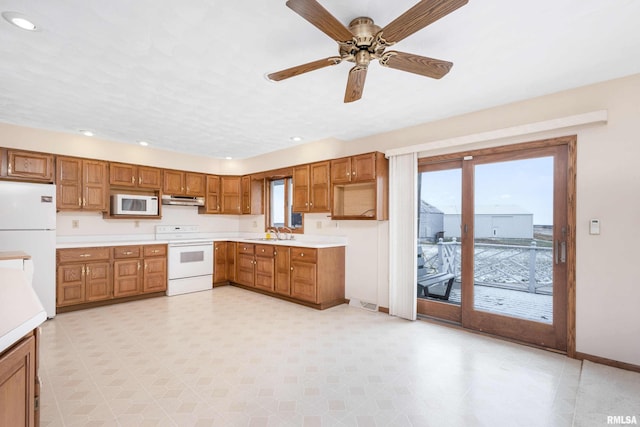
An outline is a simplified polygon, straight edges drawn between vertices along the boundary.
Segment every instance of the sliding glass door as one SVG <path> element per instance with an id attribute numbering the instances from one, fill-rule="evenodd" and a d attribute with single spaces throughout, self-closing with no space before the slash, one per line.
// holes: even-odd
<path id="1" fill-rule="evenodd" d="M 440 159 L 425 159 L 420 166 L 420 195 L 418 249 L 418 313 L 458 323 L 465 327 L 554 349 L 567 350 L 567 259 L 570 242 L 568 238 L 569 214 L 568 144 L 550 144 L 530 144 L 525 146 L 471 153 L 458 160 Z"/>

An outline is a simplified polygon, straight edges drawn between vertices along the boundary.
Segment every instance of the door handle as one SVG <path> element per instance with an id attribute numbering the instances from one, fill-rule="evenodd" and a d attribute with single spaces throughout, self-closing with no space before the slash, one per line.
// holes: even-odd
<path id="1" fill-rule="evenodd" d="M 567 232 L 566 227 L 562 227 L 562 232 L 563 240 L 557 240 L 556 245 L 555 257 L 555 261 L 556 265 L 560 263 L 566 263 L 566 255 L 567 257 L 566 250 L 567 246 L 566 241 L 566 234 Z"/>

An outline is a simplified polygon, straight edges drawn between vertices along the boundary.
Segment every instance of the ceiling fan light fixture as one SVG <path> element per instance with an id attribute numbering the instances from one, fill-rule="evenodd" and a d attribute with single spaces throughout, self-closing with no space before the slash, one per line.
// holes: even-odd
<path id="1" fill-rule="evenodd" d="M 28 31 L 34 31 L 38 30 L 37 25 L 24 15 L 16 12 L 4 11 L 6 12 L 2 12 L 2 16 L 6 21 L 15 26 L 21 29 Z"/>

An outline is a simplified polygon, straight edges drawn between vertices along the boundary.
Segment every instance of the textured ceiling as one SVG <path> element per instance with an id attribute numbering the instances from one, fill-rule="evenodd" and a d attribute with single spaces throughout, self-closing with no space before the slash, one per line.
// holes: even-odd
<path id="1" fill-rule="evenodd" d="M 337 44 L 284 5 L 285 0 L 180 0 L 0 0 L 0 11 L 22 12 L 36 22 L 41 31 L 25 32 L 0 19 L 0 122 L 75 133 L 87 128 L 100 138 L 131 143 L 144 139 L 153 147 L 207 156 L 245 158 L 292 146 L 291 136 L 303 136 L 303 143 L 330 137 L 348 140 L 640 72 L 640 0 L 472 0 L 465 6 L 397 44 L 394 49 L 454 62 L 453 70 L 440 81 L 382 67 L 376 62 L 370 66 L 362 100 L 349 104 L 342 103 L 350 64 L 341 64 L 275 83 L 265 80 L 264 74 L 337 54 Z M 319 0 L 321 4 L 346 25 L 357 16 L 370 16 L 382 27 L 417 2 L 413 0 Z"/>

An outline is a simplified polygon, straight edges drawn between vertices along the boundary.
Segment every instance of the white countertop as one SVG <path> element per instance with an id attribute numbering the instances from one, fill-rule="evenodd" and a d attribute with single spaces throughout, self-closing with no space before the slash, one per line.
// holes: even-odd
<path id="1" fill-rule="evenodd" d="M 298 235 L 292 240 L 288 240 L 264 239 L 265 233 L 199 233 L 188 241 L 200 240 L 198 241 L 231 241 L 255 244 L 267 244 L 285 246 L 316 248 L 325 248 L 346 246 L 347 242 L 345 237 L 335 236 L 318 236 Z M 154 235 L 144 234 L 139 235 L 126 235 L 122 236 L 116 235 L 70 236 L 57 236 L 57 249 L 88 247 L 115 246 L 141 245 L 154 244 L 166 244 L 170 242 L 166 240 L 156 240 Z"/>
<path id="2" fill-rule="evenodd" d="M 47 317 L 46 312 L 28 280 L 24 271 L 18 269 L 0 268 L 0 353 L 10 347 L 31 331 L 43 323 Z"/>

